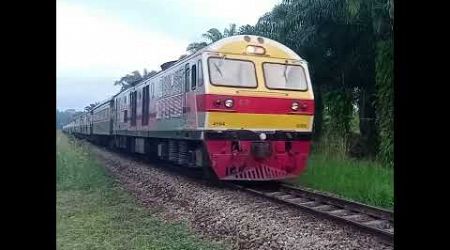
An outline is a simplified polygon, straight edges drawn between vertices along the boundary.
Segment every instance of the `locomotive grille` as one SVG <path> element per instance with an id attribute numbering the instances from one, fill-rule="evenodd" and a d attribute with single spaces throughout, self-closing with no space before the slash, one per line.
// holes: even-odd
<path id="1" fill-rule="evenodd" d="M 269 167 L 269 166 L 262 165 L 262 166 L 256 168 L 248 169 L 245 170 L 235 174 L 230 175 L 223 179 L 230 180 L 261 180 L 280 179 L 286 177 L 287 173 L 286 171 Z"/>

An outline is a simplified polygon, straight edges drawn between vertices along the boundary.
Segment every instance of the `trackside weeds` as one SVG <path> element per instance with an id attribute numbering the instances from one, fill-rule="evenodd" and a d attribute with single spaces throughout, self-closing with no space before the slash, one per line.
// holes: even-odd
<path id="1" fill-rule="evenodd" d="M 393 209 L 394 203 L 394 194 L 393 189 L 394 183 L 393 172 L 393 168 L 382 167 L 379 163 L 369 161 L 357 160 L 329 156 L 319 153 L 313 153 L 310 158 L 307 169 L 294 183 L 300 184 L 300 185 L 318 190 L 332 193 L 338 196 L 371 205 L 389 209 Z"/>
<path id="2" fill-rule="evenodd" d="M 57 137 L 57 249 L 222 249 L 223 247 L 217 244 L 213 244 L 199 239 L 189 232 L 186 226 L 180 223 L 166 223 L 152 214 L 150 210 L 143 208 L 119 185 L 108 176 L 104 168 L 96 162 L 85 146 L 77 141 L 71 141 L 64 135 L 58 132 Z"/>

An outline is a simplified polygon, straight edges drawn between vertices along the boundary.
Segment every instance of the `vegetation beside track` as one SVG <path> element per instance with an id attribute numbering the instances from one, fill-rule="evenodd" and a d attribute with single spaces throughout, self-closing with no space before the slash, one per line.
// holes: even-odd
<path id="1" fill-rule="evenodd" d="M 322 153 L 316 152 L 311 155 L 307 169 L 296 181 L 298 184 L 318 190 L 333 193 L 342 197 L 368 204 L 385 208 L 392 209 L 394 204 L 393 191 L 394 180 L 393 179 L 393 168 L 384 167 L 379 163 L 373 161 L 352 159 L 345 157 L 340 157 L 332 156 Z"/>
<path id="2" fill-rule="evenodd" d="M 153 216 L 150 211 L 138 205 L 135 200 L 115 183 L 89 153 L 84 146 L 75 141 L 70 141 L 68 137 L 58 131 L 57 138 L 57 249 L 217 249 L 221 247 L 199 240 L 182 224 L 168 224 Z"/>

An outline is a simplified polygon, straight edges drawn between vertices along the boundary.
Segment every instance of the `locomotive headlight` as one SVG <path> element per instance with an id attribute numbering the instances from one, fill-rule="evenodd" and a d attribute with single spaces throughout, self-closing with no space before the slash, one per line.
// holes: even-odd
<path id="1" fill-rule="evenodd" d="M 262 140 L 266 140 L 267 136 L 265 133 L 260 133 L 259 138 Z"/>
<path id="2" fill-rule="evenodd" d="M 246 47 L 246 53 L 251 54 L 257 54 L 261 55 L 266 53 L 264 52 L 266 52 L 264 47 L 258 46 L 257 46 L 250 45 Z"/>
<path id="3" fill-rule="evenodd" d="M 293 102 L 291 106 L 291 109 L 295 111 L 297 111 L 299 108 L 299 103 L 295 102 Z"/>
<path id="4" fill-rule="evenodd" d="M 234 107 L 233 106 L 234 103 L 232 99 L 227 99 L 225 102 L 225 106 L 228 108 Z"/>

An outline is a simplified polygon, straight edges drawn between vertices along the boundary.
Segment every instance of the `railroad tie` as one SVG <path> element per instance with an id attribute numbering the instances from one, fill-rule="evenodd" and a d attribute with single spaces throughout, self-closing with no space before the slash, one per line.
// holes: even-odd
<path id="1" fill-rule="evenodd" d="M 364 215 L 362 214 L 353 214 L 355 215 L 350 215 L 342 216 L 342 218 L 352 220 L 357 220 L 363 218 Z"/>
<path id="2" fill-rule="evenodd" d="M 386 224 L 389 222 L 385 220 L 370 220 L 372 221 L 363 222 L 362 224 L 369 226 L 376 226 Z"/>
<path id="3" fill-rule="evenodd" d="M 316 201 L 309 201 L 307 202 L 299 203 L 299 204 L 304 206 L 308 206 L 313 207 L 310 205 L 320 204 Z"/>
<path id="4" fill-rule="evenodd" d="M 324 210 L 328 210 L 336 207 L 333 207 L 335 206 L 324 204 L 326 205 L 320 205 L 315 207 L 311 207 L 317 210 L 324 211 Z"/>
<path id="5" fill-rule="evenodd" d="M 282 195 L 286 195 L 285 194 L 284 192 L 268 192 L 270 193 L 266 193 L 266 195 L 274 197 Z"/>
<path id="6" fill-rule="evenodd" d="M 300 198 L 296 197 L 298 198 L 286 199 L 286 200 L 293 203 L 298 203 L 305 202 L 307 201 L 303 198 Z"/>
<path id="7" fill-rule="evenodd" d="M 286 200 L 291 199 L 297 197 L 289 194 L 286 194 L 278 197 L 276 197 L 284 200 Z"/>
<path id="8" fill-rule="evenodd" d="M 336 215 L 336 216 L 348 214 L 350 213 L 350 211 L 345 209 L 340 209 L 336 210 L 328 211 L 329 214 Z"/>

